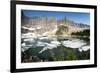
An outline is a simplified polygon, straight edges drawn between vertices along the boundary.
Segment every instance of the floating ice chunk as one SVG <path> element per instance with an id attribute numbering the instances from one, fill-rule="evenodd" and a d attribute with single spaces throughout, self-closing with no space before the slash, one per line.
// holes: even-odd
<path id="1" fill-rule="evenodd" d="M 27 38 L 23 40 L 26 42 L 27 41 L 34 41 L 34 39 L 32 38 Z"/>
<path id="2" fill-rule="evenodd" d="M 91 46 L 87 45 L 85 46 L 84 46 L 80 48 L 79 49 L 80 52 L 89 50 L 91 48 L 89 47 Z"/>
<path id="3" fill-rule="evenodd" d="M 41 40 L 48 39 L 50 38 L 48 37 L 40 37 L 39 39 Z"/>
<path id="4" fill-rule="evenodd" d="M 48 49 L 49 48 L 45 47 L 39 52 L 39 54 Z"/>
<path id="5" fill-rule="evenodd" d="M 88 46 L 84 46 L 81 48 L 85 51 L 89 50 L 90 48 L 90 46 L 86 45 Z"/>
<path id="6" fill-rule="evenodd" d="M 57 48 L 57 47 L 60 43 L 52 41 L 51 43 L 46 43 L 46 47 L 45 47 L 38 53 L 41 53 L 46 50 L 49 49 Z"/>
<path id="7" fill-rule="evenodd" d="M 83 51 L 81 48 L 77 49 L 81 52 Z"/>
<path id="8" fill-rule="evenodd" d="M 58 41 L 51 41 L 51 44 L 59 45 L 62 44 Z"/>
<path id="9" fill-rule="evenodd" d="M 35 29 L 40 29 L 43 28 L 39 26 Z"/>
<path id="10" fill-rule="evenodd" d="M 62 43 L 65 47 L 76 48 L 80 48 L 82 46 L 86 44 L 85 42 L 77 39 L 76 40 L 72 40 L 62 41 Z"/>
<path id="11" fill-rule="evenodd" d="M 49 32 L 45 32 L 41 35 L 45 36 L 48 35 Z"/>
<path id="12" fill-rule="evenodd" d="M 47 47 L 48 49 L 52 49 L 57 47 L 57 45 L 53 44 L 48 44 Z"/>
<path id="13" fill-rule="evenodd" d="M 26 29 L 32 31 L 33 30 L 37 30 L 35 28 L 31 27 L 30 28 L 28 27 L 22 26 L 23 29 Z"/>
<path id="14" fill-rule="evenodd" d="M 22 46 L 25 46 L 27 44 L 23 43 L 22 42 Z"/>
<path id="15" fill-rule="evenodd" d="M 36 38 L 37 37 L 35 33 L 30 33 L 32 32 L 28 33 L 22 34 L 22 38 Z"/>
<path id="16" fill-rule="evenodd" d="M 21 46 L 23 52 L 27 50 L 31 47 L 32 47 L 32 44 L 28 44 L 28 46 L 26 43 L 22 43 Z"/>
<path id="17" fill-rule="evenodd" d="M 43 42 L 38 41 L 36 44 L 36 46 L 46 46 L 46 44 L 47 43 Z"/>

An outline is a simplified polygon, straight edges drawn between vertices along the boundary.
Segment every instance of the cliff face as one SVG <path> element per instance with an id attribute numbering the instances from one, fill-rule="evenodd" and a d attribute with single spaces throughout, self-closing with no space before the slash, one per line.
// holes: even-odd
<path id="1" fill-rule="evenodd" d="M 37 34 L 41 34 L 55 30 L 57 27 L 57 22 L 55 18 L 53 17 L 48 18 L 46 17 L 31 17 L 33 18 L 24 17 L 22 24 L 22 28 L 27 27 L 27 29 L 31 29 L 30 28 L 32 29 L 29 31 L 36 33 Z"/>
<path id="2" fill-rule="evenodd" d="M 33 33 L 45 36 L 48 35 L 59 35 L 57 34 L 62 35 L 69 35 L 73 32 L 83 31 L 83 30 L 91 28 L 89 26 L 89 25 L 84 24 L 76 23 L 70 20 L 65 17 L 59 20 L 58 20 L 54 17 L 49 17 L 45 16 L 37 17 L 39 16 L 29 17 L 23 16 L 22 19 L 21 23 L 22 25 L 22 33 L 32 32 Z"/>

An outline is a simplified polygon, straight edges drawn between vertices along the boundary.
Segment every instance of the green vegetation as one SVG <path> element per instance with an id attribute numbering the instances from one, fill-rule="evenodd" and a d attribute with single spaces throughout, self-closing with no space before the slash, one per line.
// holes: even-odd
<path id="1" fill-rule="evenodd" d="M 33 49 L 35 48 L 31 49 L 33 48 L 31 48 L 28 50 L 23 53 L 25 54 L 22 54 L 22 61 L 23 63 L 25 59 L 24 58 L 28 59 L 29 63 L 30 62 L 30 57 L 32 57 L 32 60 L 31 61 L 33 62 L 48 61 L 63 61 L 78 60 L 83 60 L 90 59 L 90 50 L 86 51 L 81 51 L 83 52 L 78 51 L 78 48 L 75 49 L 71 48 L 67 48 L 62 45 L 62 46 L 57 47 L 57 48 L 45 50 L 45 51 L 39 54 L 38 52 L 42 49 L 38 48 Z"/>
<path id="2" fill-rule="evenodd" d="M 82 31 L 74 33 L 76 32 L 74 32 L 70 35 L 75 35 L 76 37 L 77 35 L 78 39 L 83 40 L 89 43 L 90 41 L 90 37 L 89 39 L 90 35 L 90 30 L 89 29 Z M 80 37 L 78 37 L 78 36 L 79 36 Z"/>
<path id="3" fill-rule="evenodd" d="M 90 35 L 90 30 L 88 29 L 83 31 L 77 32 L 73 32 L 71 35 L 83 36 L 87 36 L 88 38 Z"/>

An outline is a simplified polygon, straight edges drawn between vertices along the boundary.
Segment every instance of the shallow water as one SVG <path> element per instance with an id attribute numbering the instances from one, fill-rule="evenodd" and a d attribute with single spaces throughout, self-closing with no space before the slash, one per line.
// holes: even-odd
<path id="1" fill-rule="evenodd" d="M 53 36 L 43 36 L 37 35 L 39 36 L 34 36 L 34 35 L 30 33 L 31 34 L 24 34 L 22 37 L 23 43 L 21 44 L 22 50 L 23 51 L 25 51 L 29 49 L 30 48 L 42 47 L 40 52 L 38 53 L 41 53 L 48 49 L 53 49 L 58 47 L 59 46 L 63 45 L 63 46 L 75 49 L 79 48 L 77 49 L 81 52 L 84 51 L 88 51 L 86 50 L 90 49 L 90 45 L 89 44 L 88 45 L 86 41 L 82 40 L 79 39 L 74 37 L 75 38 L 71 37 L 61 37 L 59 38 L 56 36 L 51 37 Z M 33 36 L 35 37 L 32 37 Z"/>

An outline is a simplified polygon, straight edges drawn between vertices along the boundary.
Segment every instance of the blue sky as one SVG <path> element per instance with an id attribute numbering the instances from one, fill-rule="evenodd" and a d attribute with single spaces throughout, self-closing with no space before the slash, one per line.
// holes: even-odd
<path id="1" fill-rule="evenodd" d="M 79 23 L 83 23 L 89 25 L 90 25 L 90 13 L 84 13 L 80 12 L 82 13 L 76 12 L 63 12 L 49 11 L 44 11 L 30 10 L 22 10 L 25 16 L 31 17 L 36 16 L 45 16 L 49 17 L 53 16 L 57 18 L 58 19 L 60 19 L 66 16 L 67 17 L 69 17 L 67 18 L 75 22 Z"/>

